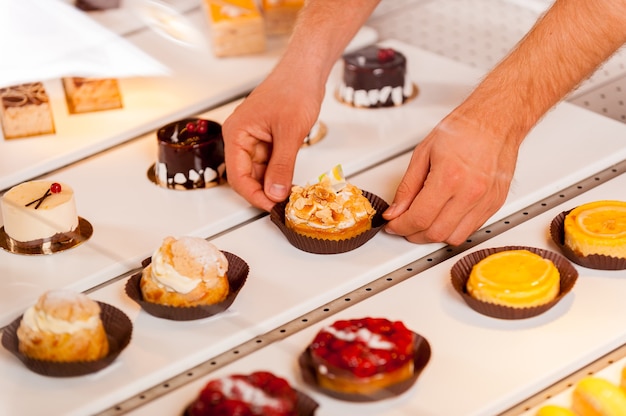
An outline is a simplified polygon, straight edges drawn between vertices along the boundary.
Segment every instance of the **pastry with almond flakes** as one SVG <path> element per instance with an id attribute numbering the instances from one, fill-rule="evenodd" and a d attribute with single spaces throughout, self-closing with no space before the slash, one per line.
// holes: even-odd
<path id="1" fill-rule="evenodd" d="M 295 232 L 306 237 L 329 240 L 343 240 L 355 237 L 371 229 L 372 225 L 372 220 L 376 212 L 368 199 L 359 188 L 342 180 L 333 182 L 333 175 L 322 175 L 319 182 L 305 187 L 294 186 L 285 209 L 285 225 Z"/>

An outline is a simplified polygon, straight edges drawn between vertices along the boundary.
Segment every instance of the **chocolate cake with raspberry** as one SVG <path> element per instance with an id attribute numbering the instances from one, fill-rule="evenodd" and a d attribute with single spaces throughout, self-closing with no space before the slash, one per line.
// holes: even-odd
<path id="1" fill-rule="evenodd" d="M 154 169 L 155 183 L 167 188 L 185 190 L 211 187 L 222 183 L 225 179 L 224 146 L 221 125 L 214 121 L 196 118 L 188 118 L 171 123 L 157 130 L 158 152 L 158 159 Z"/>
<path id="2" fill-rule="evenodd" d="M 221 415 L 228 416 L 232 415 L 247 416 L 298 416 L 298 394 L 285 379 L 278 377 L 267 371 L 258 371 L 247 375 L 237 374 L 209 381 L 197 397 L 187 408 L 185 414 L 187 416 L 208 416 Z"/>
<path id="3" fill-rule="evenodd" d="M 308 348 L 308 353 L 318 386 L 323 389 L 348 395 L 373 395 L 394 385 L 409 380 L 414 376 L 415 364 L 415 345 L 416 335 L 400 321 L 391 321 L 384 318 L 375 318 L 367 317 L 362 319 L 340 320 L 320 330 Z"/>
<path id="4" fill-rule="evenodd" d="M 344 67 L 342 80 L 338 90 L 338 97 L 340 101 L 355 107 L 368 108 L 389 107 L 401 105 L 416 94 L 416 88 L 407 76 L 407 61 L 405 55 L 394 49 L 371 45 L 343 56 Z"/>

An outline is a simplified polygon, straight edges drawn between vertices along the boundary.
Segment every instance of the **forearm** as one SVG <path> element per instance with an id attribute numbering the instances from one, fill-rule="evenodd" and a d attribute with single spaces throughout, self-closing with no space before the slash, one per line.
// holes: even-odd
<path id="1" fill-rule="evenodd" d="M 323 86 L 335 62 L 340 58 L 345 48 L 376 7 L 380 0 L 308 0 L 301 12 L 289 42 L 288 47 L 274 72 L 281 72 L 282 77 L 287 71 L 299 78 L 304 77 L 315 86 Z"/>
<path id="2" fill-rule="evenodd" d="M 490 72 L 463 104 L 459 107 L 457 116 L 463 117 L 466 112 L 479 113 L 482 123 L 488 124 L 487 130 L 498 136 L 520 142 L 544 114 L 591 74 L 603 62 L 626 41 L 626 0 L 557 0 L 551 9 L 539 20 L 528 34 L 506 58 Z"/>

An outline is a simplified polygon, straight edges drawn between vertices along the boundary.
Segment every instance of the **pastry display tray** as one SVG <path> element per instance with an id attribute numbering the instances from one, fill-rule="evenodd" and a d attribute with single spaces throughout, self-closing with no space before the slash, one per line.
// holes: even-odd
<path id="1" fill-rule="evenodd" d="M 110 367 L 89 376 L 65 379 L 48 378 L 30 372 L 5 349 L 0 348 L 0 414 L 38 414 L 44 409 L 53 414 L 82 415 L 100 412 L 162 382 L 323 305 L 444 247 L 440 244 L 416 245 L 382 232 L 358 250 L 340 255 L 319 256 L 294 249 L 266 216 L 249 206 L 226 185 L 206 190 L 183 192 L 160 188 L 147 179 L 146 172 L 156 156 L 156 141 L 152 132 L 55 171 L 49 178 L 69 183 L 76 191 L 78 213 L 95 227 L 91 240 L 71 250 L 50 256 L 22 256 L 0 251 L 0 274 L 3 284 L 0 293 L 0 326 L 8 325 L 47 288 L 66 287 L 83 291 L 124 311 L 133 322 L 134 332 L 129 346 Z M 458 63 L 392 40 L 384 43 L 403 51 L 409 59 L 411 79 L 421 88 L 418 97 L 403 107 L 362 111 L 338 103 L 332 96 L 341 70 L 337 65 L 331 75 L 320 118 L 328 127 L 328 135 L 316 145 L 301 150 L 293 182 L 302 183 L 340 162 L 353 183 L 390 201 L 410 159 L 409 150 L 464 98 L 481 74 Z M 155 318 L 141 311 L 124 293 L 124 283 L 167 235 L 195 235 L 210 238 L 218 247 L 242 258 L 251 266 L 248 280 L 229 310 L 213 318 L 188 322 L 174 322 Z M 626 158 L 626 125 L 568 104 L 563 103 L 548 114 L 528 137 L 521 148 L 517 169 L 506 204 L 489 221 L 496 221 Z M 482 317 L 478 320 L 449 293 L 449 304 L 440 294 L 448 290 L 440 278 L 432 279 L 429 271 L 417 275 L 406 283 L 428 282 L 439 289 L 421 288 L 407 300 L 380 300 L 391 315 L 395 308 L 410 312 L 412 329 L 434 341 L 434 356 L 470 345 L 462 335 L 478 343 L 484 334 L 498 338 L 501 334 L 532 333 L 523 331 L 539 324 L 517 323 L 513 329 Z M 454 329 L 437 331 L 417 321 L 410 307 L 443 306 L 460 322 L 468 324 L 457 339 Z M 551 381 L 549 368 L 545 380 L 517 379 L 503 397 L 522 399 L 537 385 Z M 463 356 L 467 363 L 454 354 L 446 363 L 449 377 L 459 365 L 474 365 L 477 373 L 486 365 L 472 359 L 473 351 Z M 235 101 L 200 115 L 221 121 L 238 105 Z M 446 328 L 450 321 L 437 322 L 435 314 L 426 320 L 438 328 Z M 586 346 L 589 359 L 603 348 Z M 570 366 L 580 365 L 580 357 L 571 357 Z M 547 239 L 544 229 L 533 238 Z M 513 244 L 535 243 L 524 239 Z M 569 371 L 562 366 L 553 373 Z M 433 383 L 442 389 L 446 383 Z M 39 400 L 22 400 L 34 396 Z"/>
<path id="2" fill-rule="evenodd" d="M 320 309 L 335 298 L 348 303 L 351 292 L 433 253 L 442 248 L 441 244 L 416 245 L 382 232 L 357 250 L 338 255 L 317 255 L 303 252 L 291 246 L 273 223 L 266 216 L 211 239 L 217 246 L 242 258 L 251 267 L 248 280 L 228 311 L 208 319 L 185 322 L 168 321 L 149 316 L 124 294 L 125 278 L 89 292 L 94 299 L 116 306 L 129 316 L 135 327 L 131 343 L 111 366 L 96 374 L 64 380 L 42 377 L 31 372 L 5 350 L 0 350 L 0 370 L 5 376 L 0 382 L 0 411 L 29 414 L 41 410 L 41 403 L 56 414 L 78 415 L 98 413 L 114 406 L 155 386 L 168 390 L 169 379 L 182 374 L 183 379 L 194 373 L 188 370 L 213 358 L 230 350 L 237 356 L 237 346 L 250 342 L 258 347 L 255 338 L 270 331 L 281 332 L 287 323 Z M 584 273 L 573 292 L 551 311 L 537 318 L 514 322 L 496 320 L 478 315 L 467 307 L 449 285 L 449 261 L 417 274 L 405 282 L 353 307 L 357 309 L 336 314 L 379 315 L 405 320 L 412 329 L 427 338 L 433 348 L 433 357 L 412 393 L 392 402 L 370 404 L 358 409 L 366 414 L 386 411 L 400 405 L 431 407 L 445 402 L 447 406 L 463 406 L 468 412 L 446 412 L 442 414 L 494 414 L 488 410 L 503 409 L 622 342 L 622 329 L 615 320 L 586 323 L 584 316 L 601 301 L 613 317 L 625 307 L 618 297 L 619 273 Z M 506 211 L 515 212 L 545 196 L 568 185 L 573 177 L 594 174 L 547 163 L 540 168 L 544 175 L 530 175 L 528 170 L 520 169 L 506 208 L 494 217 L 501 218 Z M 314 331 L 314 327 L 269 346 L 235 364 L 251 368 L 259 363 L 298 382 L 292 361 Z M 411 154 L 406 153 L 352 177 L 351 182 L 389 201 Z M 547 236 L 547 226 L 560 207 L 489 240 L 484 245 L 527 245 L 552 248 Z M 537 136 L 530 137 L 520 156 L 520 165 L 531 163 L 544 148 L 540 128 Z M 619 180 L 598 188 L 571 202 L 617 195 L 623 187 L 623 177 Z M 590 325 L 589 333 L 573 347 L 562 352 L 558 346 L 579 336 L 581 325 Z M 581 163 L 583 139 L 570 140 L 569 149 L 578 148 L 572 161 L 577 166 Z M 613 155 L 601 157 L 608 166 L 626 157 L 615 146 Z M 485 378 L 484 390 L 466 389 L 477 377 Z M 180 405 L 179 389 L 164 396 Z M 330 414 L 341 414 L 319 398 Z M 18 397 L 38 397 L 39 401 L 21 401 Z M 460 400 L 444 400 L 451 392 Z M 536 361 L 527 364 L 529 356 Z M 550 125 L 551 115 L 544 126 Z"/>
<path id="3" fill-rule="evenodd" d="M 170 74 L 162 77 L 136 77 L 118 79 L 124 108 L 119 109 L 76 114 L 69 114 L 60 78 L 46 81 L 44 85 L 49 96 L 56 133 L 16 139 L 4 139 L 0 130 L 0 192 L 21 182 L 70 164 L 155 129 L 171 121 L 220 105 L 246 93 L 259 83 L 270 71 L 283 51 L 287 40 L 285 36 L 270 37 L 266 53 L 227 58 L 214 57 L 209 41 L 208 22 L 200 6 L 185 15 L 208 42 L 192 46 L 181 45 L 166 38 L 146 27 L 125 35 L 125 39 L 168 67 Z M 375 42 L 378 36 L 373 29 L 364 26 L 357 34 L 348 48 L 355 48 Z M 124 21 L 130 20 L 133 16 L 125 16 Z"/>
<path id="4" fill-rule="evenodd" d="M 68 287 L 78 290 L 86 290 L 138 267 L 141 261 L 150 255 L 165 236 L 190 234 L 206 237 L 216 235 L 262 214 L 225 185 L 203 190 L 179 191 L 160 188 L 148 179 L 147 172 L 157 158 L 157 139 L 153 131 L 54 172 L 45 177 L 68 184 L 74 188 L 78 214 L 93 226 L 93 235 L 88 241 L 73 249 L 49 256 L 22 256 L 0 250 L 0 275 L 3 279 L 3 289 L 0 293 L 0 326 L 6 325 L 36 299 L 43 290 L 55 287 Z M 351 175 L 412 148 L 448 112 L 464 97 L 478 78 L 478 72 L 458 63 L 398 42 L 390 41 L 386 43 L 404 52 L 413 64 L 408 71 L 420 90 L 418 97 L 402 107 L 370 110 L 353 108 L 339 103 L 333 95 L 341 75 L 341 64 L 337 63 L 328 81 L 328 92 L 322 106 L 320 119 L 327 127 L 327 135 L 319 143 L 302 149 L 299 155 L 294 181 L 302 184 L 341 162 L 347 175 Z M 567 106 L 556 112 L 552 122 L 545 122 L 548 131 L 556 128 L 561 119 L 577 118 L 582 121 L 599 120 L 605 148 L 597 146 L 596 161 L 604 163 L 603 158 L 615 156 L 618 135 L 613 133 L 614 125 L 600 117 Z M 234 101 L 200 115 L 221 122 L 230 114 L 239 101 Z M 570 129 L 565 134 L 583 138 L 584 129 Z M 111 124 L 100 124 L 99 130 L 106 131 Z M 575 169 L 576 164 L 564 165 L 564 169 Z M 7 157 L 0 148 L 0 157 Z"/>
<path id="5" fill-rule="evenodd" d="M 286 378 L 299 390 L 311 396 L 320 406 L 316 415 L 322 416 L 355 414 L 362 415 L 493 415 L 498 414 L 626 342 L 626 329 L 618 317 L 626 313 L 623 294 L 626 289 L 626 278 L 623 271 L 599 271 L 576 266 L 579 277 L 572 291 L 550 310 L 533 318 L 518 320 L 504 320 L 487 317 L 469 308 L 451 286 L 450 269 L 465 254 L 485 248 L 518 245 L 529 246 L 559 252 L 558 248 L 547 236 L 551 220 L 560 213 L 583 203 L 623 196 L 626 188 L 626 171 L 622 167 L 622 174 L 510 229 L 395 285 L 387 280 L 394 275 L 382 276 L 383 285 L 376 282 L 340 297 L 337 301 L 349 304 L 347 308 L 339 311 L 335 305 L 322 305 L 273 331 L 278 340 L 230 363 L 220 367 L 220 356 L 215 360 L 217 369 L 139 407 L 128 414 L 135 416 L 153 415 L 157 410 L 166 414 L 179 414 L 209 379 L 229 374 L 268 370 Z M 320 328 L 339 319 L 350 319 L 363 317 L 379 317 L 403 321 L 409 328 L 427 339 L 432 349 L 431 358 L 414 386 L 406 393 L 388 400 L 364 403 L 350 403 L 327 397 L 304 383 L 296 361 Z M 597 374 L 618 381 L 623 360 Z M 374 243 L 372 249 L 382 248 L 392 241 L 380 239 Z M 569 392 L 565 392 L 548 402 L 564 403 Z M 359 257 L 362 262 L 379 253 L 368 252 Z M 369 289 L 366 299 L 357 302 L 358 296 Z M 299 331 L 305 321 L 313 323 Z M 361 180 L 367 182 L 371 179 L 365 175 Z M 324 265 L 317 265 L 318 273 Z M 536 414 L 529 410 L 528 416 Z"/>

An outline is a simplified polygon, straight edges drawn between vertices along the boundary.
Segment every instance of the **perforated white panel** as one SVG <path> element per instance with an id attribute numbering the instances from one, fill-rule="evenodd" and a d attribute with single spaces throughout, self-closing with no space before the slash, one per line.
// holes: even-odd
<path id="1" fill-rule="evenodd" d="M 552 4 L 553 0 L 383 0 L 372 16 L 368 24 L 378 31 L 381 39 L 394 38 L 486 71 L 492 67 L 507 54 L 532 26 L 539 16 Z M 622 122 L 626 122 L 626 48 L 622 48 L 569 96 L 568 101 Z"/>

